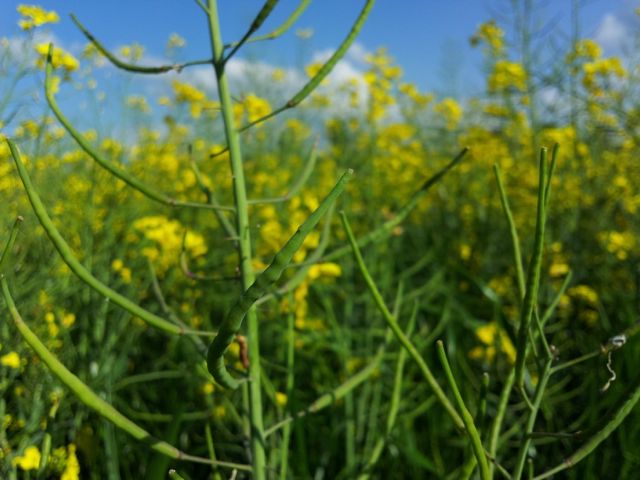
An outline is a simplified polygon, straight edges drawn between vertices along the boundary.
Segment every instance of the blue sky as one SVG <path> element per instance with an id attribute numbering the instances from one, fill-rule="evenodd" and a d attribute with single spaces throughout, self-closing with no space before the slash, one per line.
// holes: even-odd
<path id="1" fill-rule="evenodd" d="M 407 79 L 422 88 L 450 95 L 468 95 L 482 89 L 480 51 L 470 48 L 468 40 L 481 22 L 494 18 L 509 31 L 511 11 L 511 0 L 378 0 L 358 40 L 360 51 L 371 51 L 383 45 L 403 68 Z M 49 26 L 50 30 L 65 48 L 78 51 L 85 40 L 68 18 L 68 14 L 73 12 L 100 39 L 110 48 L 133 42 L 143 43 L 150 58 L 162 58 L 168 35 L 175 32 L 186 38 L 185 59 L 205 58 L 209 56 L 208 35 L 205 18 L 194 0 L 115 0 L 105 1 L 75 0 L 41 0 L 38 4 L 58 12 L 61 17 L 60 23 Z M 239 56 L 249 59 L 260 59 L 279 66 L 294 67 L 306 64 L 315 55 L 335 48 L 345 35 L 364 2 L 352 0 L 314 0 L 293 29 L 279 40 L 246 47 Z M 582 36 L 600 39 L 605 45 L 605 50 L 615 50 L 630 28 L 639 26 L 632 10 L 640 5 L 640 0 L 578 0 L 581 5 L 580 16 Z M 261 0 L 220 0 L 224 39 L 231 40 L 238 39 L 262 4 Z M 564 42 L 570 30 L 570 0 L 533 1 L 540 22 L 554 22 L 554 40 Z M 16 6 L 22 2 L 3 0 L 4 14 L 0 16 L 0 37 L 18 35 Z M 281 22 L 297 5 L 297 0 L 282 0 L 261 32 L 266 32 Z M 303 41 L 295 35 L 296 28 L 313 29 L 313 37 Z"/>

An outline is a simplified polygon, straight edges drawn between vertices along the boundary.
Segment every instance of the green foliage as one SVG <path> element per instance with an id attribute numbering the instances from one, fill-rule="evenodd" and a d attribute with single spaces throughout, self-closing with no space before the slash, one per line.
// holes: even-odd
<path id="1" fill-rule="evenodd" d="M 7 99 L 17 95 L 13 82 L 45 69 L 44 95 L 53 114 L 13 120 L 4 98 L 0 99 L 0 122 L 8 123 L 0 145 L 0 271 L 5 309 L 0 327 L 0 477 L 5 478 L 227 478 L 231 471 L 256 478 L 490 478 L 504 473 L 518 480 L 531 468 L 536 479 L 562 472 L 570 478 L 631 478 L 639 463 L 640 427 L 637 348 L 640 258 L 638 254 L 640 191 L 637 73 L 587 39 L 577 39 L 549 72 L 532 57 L 525 41 L 521 52 L 508 48 L 496 22 L 482 24 L 472 41 L 484 47 L 487 69 L 487 95 L 462 104 L 451 98 L 437 99 L 403 80 L 401 70 L 383 49 L 369 55 L 361 84 L 324 85 L 366 21 L 374 1 L 366 1 L 344 41 L 326 63 L 307 66 L 308 80 L 294 97 L 280 95 L 281 72 L 273 71 L 273 91 L 264 84 L 229 86 L 225 66 L 249 42 L 276 38 L 288 30 L 310 2 L 302 0 L 282 25 L 266 35 L 257 33 L 277 1 L 266 1 L 243 37 L 226 45 L 221 37 L 216 1 L 197 2 L 210 24 L 212 58 L 159 66 L 140 66 L 137 48 L 110 53 L 74 16 L 73 20 L 89 40 L 81 65 L 108 60 L 126 72 L 160 74 L 208 65 L 220 83 L 217 100 L 195 85 L 173 79 L 172 96 L 159 99 L 162 115 L 151 114 L 144 98 L 123 99 L 137 127 L 135 140 L 120 141 L 87 120 L 76 124 L 56 100 L 69 92 L 69 80 L 88 86 L 97 80 L 70 55 L 49 44 L 29 45 L 40 55 L 34 66 L 15 58 L 6 44 L 0 52 L 0 71 L 8 73 Z M 539 100 L 542 87 L 572 92 L 564 113 Z M 57 15 L 23 8 L 25 30 L 57 19 Z M 332 107 L 345 100 L 353 107 L 346 114 Z M 341 224 L 332 214 L 335 204 L 343 211 Z M 554 147 L 549 164 L 543 147 Z"/>

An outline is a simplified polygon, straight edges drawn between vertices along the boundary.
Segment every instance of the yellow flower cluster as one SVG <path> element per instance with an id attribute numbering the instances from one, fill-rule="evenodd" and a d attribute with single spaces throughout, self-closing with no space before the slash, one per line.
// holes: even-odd
<path id="1" fill-rule="evenodd" d="M 471 38 L 471 43 L 473 47 L 481 43 L 485 43 L 489 50 L 490 55 L 497 56 L 503 52 L 504 48 L 504 32 L 493 20 L 481 24 L 475 34 Z"/>
<path id="2" fill-rule="evenodd" d="M 609 252 L 615 256 L 618 260 L 623 261 L 627 259 L 634 248 L 636 244 L 636 239 L 634 234 L 630 231 L 608 231 L 600 233 L 599 238 L 600 241 Z"/>
<path id="3" fill-rule="evenodd" d="M 40 451 L 36 445 L 31 445 L 26 448 L 21 456 L 15 457 L 13 460 L 13 464 L 23 470 L 27 471 L 36 469 L 40 466 L 41 456 Z"/>
<path id="4" fill-rule="evenodd" d="M 111 268 L 120 275 L 120 277 L 123 283 L 127 284 L 131 283 L 132 275 L 130 268 L 124 266 L 123 261 L 119 259 L 115 259 L 111 264 Z"/>
<path id="5" fill-rule="evenodd" d="M 492 322 L 485 325 L 478 327 L 475 332 L 476 336 L 483 344 L 472 349 L 469 353 L 470 358 L 484 361 L 490 363 L 494 361 L 497 352 L 502 352 L 506 357 L 510 364 L 514 364 L 516 357 L 516 351 L 514 346 L 509 337 L 504 330 L 500 328 L 496 322 Z"/>
<path id="6" fill-rule="evenodd" d="M 175 101 L 178 104 L 185 104 L 189 105 L 191 117 L 195 119 L 199 118 L 205 110 L 209 111 L 213 116 L 217 111 L 219 106 L 218 102 L 207 100 L 206 93 L 191 84 L 174 80 L 172 85 Z M 163 97 L 159 103 L 163 105 L 169 105 L 170 103 L 167 97 Z"/>
<path id="7" fill-rule="evenodd" d="M 248 118 L 248 122 L 253 122 L 267 115 L 271 112 L 271 107 L 269 103 L 266 99 L 259 97 L 254 94 L 249 94 L 244 97 L 243 106 Z"/>
<path id="8" fill-rule="evenodd" d="M 52 52 L 52 59 L 51 59 L 53 68 L 62 68 L 67 74 L 76 70 L 79 68 L 79 62 L 74 56 L 60 48 L 54 46 Z M 40 43 L 34 47 L 39 56 L 36 62 L 39 68 L 44 68 L 49 49 L 49 43 Z"/>
<path id="9" fill-rule="evenodd" d="M 396 102 L 393 92 L 393 81 L 399 77 L 402 73 L 401 69 L 392 63 L 392 59 L 385 48 L 379 48 L 375 53 L 367 55 L 365 59 L 370 66 L 363 76 L 368 89 L 369 95 L 369 100 L 368 109 L 366 117 L 369 122 L 375 123 L 386 117 L 388 112 L 389 107 L 393 106 Z"/>
<path id="10" fill-rule="evenodd" d="M 584 87 L 594 96 L 603 96 L 604 90 L 597 80 L 604 80 L 613 76 L 620 78 L 624 78 L 627 73 L 621 62 L 620 58 L 616 57 L 601 59 L 583 64 L 583 78 L 582 82 Z"/>
<path id="11" fill-rule="evenodd" d="M 19 369 L 21 364 L 21 360 L 19 355 L 16 351 L 12 351 L 0 357 L 0 365 L 10 368 Z"/>
<path id="12" fill-rule="evenodd" d="M 142 254 L 155 264 L 159 274 L 166 272 L 169 268 L 177 264 L 182 247 L 183 237 L 186 229 L 179 221 L 169 219 L 163 216 L 148 216 L 136 220 L 132 226 L 133 230 L 141 234 L 148 242 L 141 250 Z M 206 242 L 200 234 L 189 232 L 184 239 L 184 246 L 187 253 L 193 257 L 203 256 L 207 251 Z M 137 241 L 138 237 L 134 234 L 131 239 L 132 243 Z"/>
<path id="13" fill-rule="evenodd" d="M 520 63 L 503 60 L 498 60 L 495 64 L 492 72 L 488 79 L 488 87 L 491 92 L 501 92 L 511 88 L 521 91 L 525 91 L 527 75 L 523 67 Z"/>
<path id="14" fill-rule="evenodd" d="M 445 122 L 446 128 L 449 130 L 454 130 L 458 126 L 463 114 L 463 109 L 455 99 L 447 97 L 434 106 L 434 111 L 442 116 Z"/>
<path id="15" fill-rule="evenodd" d="M 21 4 L 17 6 L 17 10 L 23 18 L 19 20 L 18 25 L 23 30 L 31 30 L 39 26 L 50 23 L 56 23 L 60 20 L 58 14 L 54 11 L 45 11 L 41 6 Z"/>

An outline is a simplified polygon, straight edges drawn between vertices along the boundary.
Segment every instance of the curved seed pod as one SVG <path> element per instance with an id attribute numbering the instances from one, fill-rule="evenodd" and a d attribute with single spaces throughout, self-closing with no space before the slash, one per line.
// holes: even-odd
<path id="1" fill-rule="evenodd" d="M 359 33 L 367 18 L 376 0 L 367 0 L 359 15 L 347 36 L 342 43 L 330 58 L 322 66 L 310 81 L 284 105 L 268 114 L 240 128 L 240 132 L 244 131 L 288 109 L 295 107 L 307 97 L 331 72 L 340 59 L 344 56 L 351 45 Z"/>
<path id="2" fill-rule="evenodd" d="M 226 63 L 241 47 L 244 44 L 249 40 L 250 36 L 258 30 L 275 7 L 279 0 L 267 0 L 255 18 L 247 31 L 243 36 L 240 41 L 236 42 L 228 55 L 224 58 L 223 63 Z"/>
<path id="3" fill-rule="evenodd" d="M 211 332 L 200 332 L 188 329 L 182 326 L 174 324 L 146 310 L 101 282 L 86 269 L 75 257 L 72 251 L 59 232 L 48 215 L 44 206 L 33 186 L 26 169 L 20 158 L 20 154 L 15 144 L 8 139 L 6 140 L 33 209 L 41 224 L 63 260 L 69 267 L 82 281 L 102 295 L 140 319 L 161 330 L 174 334 L 186 334 L 211 335 Z"/>
<path id="4" fill-rule="evenodd" d="M 0 281 L 3 295 L 15 325 L 24 339 L 53 374 L 73 392 L 81 402 L 124 431 L 138 440 L 147 444 L 154 450 L 171 458 L 214 465 L 246 471 L 251 471 L 251 467 L 247 465 L 213 461 L 206 458 L 194 456 L 185 453 L 168 443 L 155 438 L 145 430 L 125 416 L 98 395 L 89 387 L 63 365 L 58 359 L 41 341 L 26 324 L 18 312 L 10 293 L 6 279 L 2 277 Z"/>
<path id="5" fill-rule="evenodd" d="M 515 367 L 516 387 L 521 388 L 524 380 L 524 370 L 528 347 L 527 341 L 531 322 L 537 301 L 540 279 L 544 241 L 546 217 L 547 181 L 548 177 L 547 148 L 542 148 L 540 154 L 537 216 L 533 250 L 528 267 L 526 286 L 517 338 L 517 353 Z"/>
<path id="6" fill-rule="evenodd" d="M 250 38 L 244 43 L 251 43 L 266 40 L 272 40 L 277 38 L 283 34 L 295 23 L 298 18 L 306 9 L 312 0 L 302 0 L 298 6 L 284 22 L 270 33 Z M 225 49 L 234 48 L 238 42 L 234 42 L 224 46 Z"/>
<path id="7" fill-rule="evenodd" d="M 274 257 L 271 263 L 264 272 L 257 277 L 255 281 L 239 298 L 229 311 L 216 336 L 211 343 L 207 356 L 207 362 L 208 370 L 219 384 L 230 389 L 236 389 L 239 384 L 228 372 L 225 367 L 223 355 L 241 328 L 242 322 L 246 314 L 257 300 L 268 291 L 271 286 L 279 279 L 285 269 L 289 264 L 294 254 L 299 250 L 308 234 L 313 230 L 319 221 L 343 190 L 353 171 L 349 170 L 343 174 L 329 194 L 325 198 L 319 206 L 307 219 L 283 247 Z"/>
<path id="8" fill-rule="evenodd" d="M 51 81 L 53 68 L 51 63 L 53 45 L 49 43 L 49 51 L 47 57 L 45 72 L 45 96 L 50 107 L 56 117 L 61 124 L 82 149 L 102 167 L 134 189 L 151 199 L 165 205 L 175 207 L 186 207 L 216 210 L 234 211 L 233 207 L 225 207 L 212 204 L 179 201 L 170 197 L 163 193 L 144 183 L 114 163 L 106 159 L 95 149 L 90 144 L 62 113 L 55 99 L 51 86 Z"/>
<path id="9" fill-rule="evenodd" d="M 75 24 L 90 42 L 116 67 L 131 72 L 141 74 L 160 74 L 175 71 L 179 72 L 183 69 L 190 66 L 212 64 L 212 59 L 192 61 L 180 64 L 157 66 L 142 66 L 128 63 L 122 61 L 112 53 L 87 30 L 74 14 L 71 14 L 70 17 Z"/>

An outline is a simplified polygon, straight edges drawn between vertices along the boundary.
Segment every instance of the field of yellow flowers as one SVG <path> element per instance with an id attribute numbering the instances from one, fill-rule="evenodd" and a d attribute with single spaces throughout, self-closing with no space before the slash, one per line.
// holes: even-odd
<path id="1" fill-rule="evenodd" d="M 131 138 L 119 139 L 91 124 L 74 125 L 72 111 L 56 102 L 85 90 L 98 99 L 94 67 L 108 61 L 99 44 L 89 41 L 77 57 L 59 47 L 37 42 L 33 32 L 63 18 L 39 7 L 20 5 L 23 47 L 34 54 L 20 59 L 4 37 L 0 43 L 0 249 L 10 239 L 15 218 L 22 217 L 15 242 L 1 252 L 4 299 L 0 304 L 0 478 L 169 478 L 215 478 L 349 478 L 520 478 L 525 468 L 532 478 L 577 478 L 633 478 L 640 467 L 640 409 L 632 410 L 638 398 L 640 287 L 640 136 L 639 69 L 632 58 L 607 57 L 593 39 L 577 39 L 545 75 L 506 44 L 503 30 L 494 20 L 481 24 L 470 41 L 485 54 L 486 90 L 481 97 L 463 101 L 438 97 L 404 80 L 401 66 L 382 48 L 367 57 L 364 98 L 359 83 L 346 82 L 329 95 L 321 83 L 297 108 L 263 123 L 286 100 L 277 96 L 286 73 L 273 70 L 271 94 L 260 86 L 233 92 L 233 106 L 175 74 L 169 95 L 153 98 L 132 95 L 107 101 L 123 102 L 133 130 Z M 261 289 L 239 331 L 221 360 L 241 382 L 237 391 L 213 379 L 202 354 L 245 289 L 246 267 L 238 257 L 238 244 L 249 235 L 251 277 L 267 278 L 274 257 L 313 212 L 320 211 L 341 173 L 351 168 L 355 177 L 291 256 L 280 278 Z M 233 148 L 221 116 L 234 125 L 255 125 L 240 134 L 246 201 L 240 206 Z M 37 79 L 39 101 L 28 118 L 15 119 L 11 105 L 25 79 Z M 78 394 L 24 335 L 16 311 L 44 349 L 82 384 Z M 539 149 L 546 146 L 558 161 L 553 175 L 540 177 Z M 144 48 L 134 44 L 112 54 L 128 65 L 138 65 Z M 533 281 L 539 284 L 528 315 L 539 328 L 520 330 Z M 112 409 L 150 436 L 137 436 L 116 421 Z M 309 64 L 305 70 L 309 80 L 323 73 L 324 64 Z M 557 91 L 558 101 L 540 102 L 541 88 Z M 546 229 L 539 239 L 541 197 L 546 203 Z M 51 220 L 49 227 L 37 211 L 35 191 Z M 250 223 L 239 233 L 237 213 L 244 210 Z M 180 49 L 185 40 L 172 34 L 167 46 Z M 19 170 L 14 143 L 30 180 Z M 444 392 L 445 401 L 428 377 L 431 373 Z M 141 310 L 124 309 L 117 296 Z M 180 451 L 159 448 L 158 438 Z M 350 248 L 350 228 L 360 247 Z M 473 443 L 476 428 L 482 444 Z"/>

